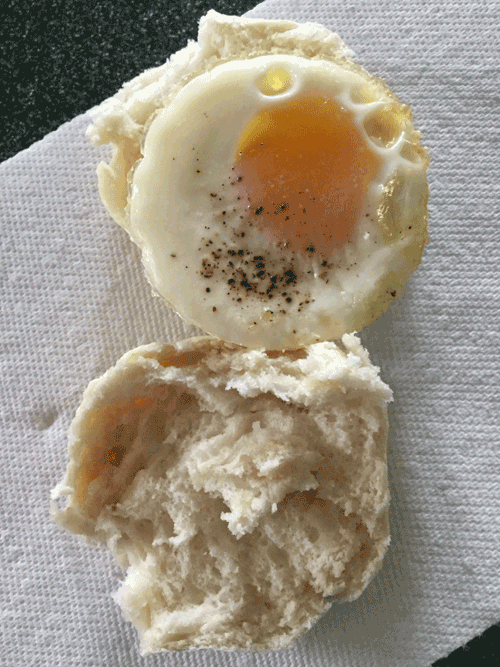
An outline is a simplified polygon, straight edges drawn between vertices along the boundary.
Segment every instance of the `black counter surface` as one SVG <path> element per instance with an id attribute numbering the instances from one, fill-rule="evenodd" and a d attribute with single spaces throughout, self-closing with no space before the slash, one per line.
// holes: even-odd
<path id="1" fill-rule="evenodd" d="M 7 159 L 117 91 L 122 84 L 147 68 L 162 64 L 168 56 L 186 45 L 188 39 L 196 39 L 198 19 L 211 8 L 222 13 L 240 15 L 257 4 L 248 0 L 120 0 L 3 0 L 0 9 L 1 101 L 0 106 L 2 134 L 0 145 L 0 161 Z M 435 662 L 433 667 L 500 667 L 500 625 L 496 625 L 447 657 Z"/>

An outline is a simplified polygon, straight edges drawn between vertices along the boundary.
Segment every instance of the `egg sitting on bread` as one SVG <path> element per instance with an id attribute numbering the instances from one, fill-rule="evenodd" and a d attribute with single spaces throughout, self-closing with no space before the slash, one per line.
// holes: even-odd
<path id="1" fill-rule="evenodd" d="M 199 39 L 175 55 L 163 66 L 144 72 L 98 109 L 89 133 L 93 143 L 113 143 L 114 153 L 110 163 L 98 167 L 100 194 L 110 213 L 140 248 L 147 278 L 162 299 L 187 321 L 222 339 L 252 348 L 288 349 L 342 336 L 372 323 L 398 295 L 419 263 L 427 240 L 428 156 L 413 125 L 411 112 L 385 85 L 350 59 L 351 54 L 338 36 L 319 25 L 225 17 L 211 10 L 200 22 Z"/>

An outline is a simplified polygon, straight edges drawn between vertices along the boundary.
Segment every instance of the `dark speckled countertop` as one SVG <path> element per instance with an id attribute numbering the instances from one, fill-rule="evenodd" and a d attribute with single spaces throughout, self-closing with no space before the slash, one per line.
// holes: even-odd
<path id="1" fill-rule="evenodd" d="M 67 121 L 98 103 L 118 90 L 123 83 L 147 68 L 162 64 L 170 54 L 185 46 L 189 39 L 196 39 L 198 19 L 211 8 L 221 12 L 241 15 L 257 3 L 246 0 L 154 0 L 138 0 L 134 2 L 121 0 L 2 0 L 0 12 L 0 42 L 2 90 L 0 161 L 12 156 Z"/>
<path id="2" fill-rule="evenodd" d="M 0 11 L 1 97 L 1 115 L 2 137 L 0 144 L 0 162 L 13 156 L 75 116 L 84 112 L 118 90 L 123 83 L 147 68 L 162 64 L 169 55 L 186 45 L 187 40 L 196 38 L 198 20 L 211 7 L 223 13 L 240 15 L 257 4 L 250 0 L 136 0 L 3 0 Z M 500 666 L 500 625 L 494 627 L 462 649 L 458 649 L 447 658 L 434 663 L 434 667 L 467 667 L 477 664 L 486 667 Z"/>

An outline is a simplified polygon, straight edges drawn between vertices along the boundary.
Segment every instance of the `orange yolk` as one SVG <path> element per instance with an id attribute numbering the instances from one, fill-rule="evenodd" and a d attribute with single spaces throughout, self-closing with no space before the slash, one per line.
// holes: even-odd
<path id="1" fill-rule="evenodd" d="M 352 238 L 365 198 L 367 187 L 374 177 L 379 166 L 379 158 L 367 145 L 353 119 L 353 114 L 334 100 L 319 96 L 313 96 L 291 100 L 265 110 L 252 119 L 240 137 L 236 154 L 235 171 L 240 192 L 249 203 L 250 220 L 269 235 L 277 243 L 294 251 L 308 255 L 314 253 L 329 255 L 335 249 L 341 248 Z"/>

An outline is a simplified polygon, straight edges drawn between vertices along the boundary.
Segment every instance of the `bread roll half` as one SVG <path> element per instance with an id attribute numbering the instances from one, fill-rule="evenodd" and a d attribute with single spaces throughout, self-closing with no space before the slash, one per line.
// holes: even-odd
<path id="1" fill-rule="evenodd" d="M 143 652 L 203 648 L 264 650 L 286 647 L 323 614 L 332 602 L 357 599 L 380 567 L 389 542 L 386 452 L 387 428 L 386 406 L 392 395 L 355 336 L 345 335 L 340 344 L 325 342 L 288 352 L 249 351 L 206 336 L 171 345 L 153 344 L 128 352 L 111 370 L 88 386 L 71 428 L 67 474 L 53 493 L 55 518 L 62 527 L 108 547 L 128 574 L 115 596 L 126 617 L 137 627 Z M 56 508 L 56 498 L 66 498 L 65 509 Z"/>

